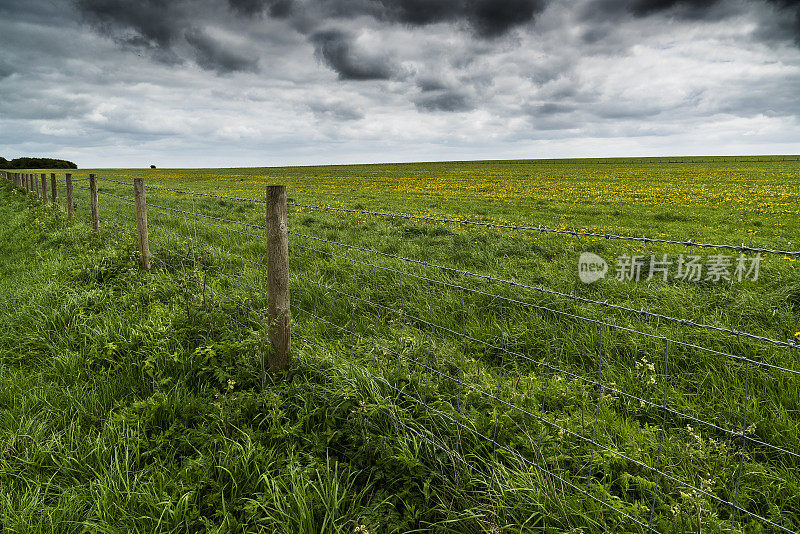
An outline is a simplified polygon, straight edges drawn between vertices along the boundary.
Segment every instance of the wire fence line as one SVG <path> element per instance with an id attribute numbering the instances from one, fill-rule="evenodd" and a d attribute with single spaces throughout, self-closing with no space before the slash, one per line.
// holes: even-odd
<path id="1" fill-rule="evenodd" d="M 709 248 L 745 252 L 780 255 L 794 257 L 800 257 L 800 251 L 794 251 L 778 250 L 752 246 L 752 239 L 750 245 L 713 244 L 683 240 L 620 235 L 607 232 L 592 232 L 552 228 L 545 226 L 532 226 L 512 224 L 502 224 L 468 220 L 403 214 L 354 209 L 340 208 L 291 202 L 290 205 L 306 209 L 331 211 L 394 218 L 465 225 L 492 228 L 527 231 L 586 237 L 590 237 L 646 243 L 671 244 L 688 247 Z"/>
<path id="2" fill-rule="evenodd" d="M 589 514 L 616 514 L 619 528 L 657 532 L 725 524 L 732 530 L 761 527 L 788 532 L 800 532 L 799 496 L 790 489 L 800 487 L 800 452 L 786 431 L 785 419 L 797 422 L 796 393 L 800 384 L 796 343 L 556 292 L 543 294 L 560 300 L 540 301 L 544 288 L 351 243 L 331 235 L 336 229 L 321 227 L 289 232 L 289 267 L 296 356 L 312 363 L 324 357 L 370 377 L 392 402 L 388 408 L 399 426 L 453 461 L 453 478 L 478 477 L 491 484 L 506 485 L 504 469 L 538 473 L 561 494 L 579 496 Z M 191 299 L 216 307 L 245 330 L 261 332 L 268 300 L 267 226 L 252 221 L 263 220 L 263 201 L 212 195 L 252 205 L 252 215 L 220 216 L 201 203 L 205 194 L 148 186 L 147 213 L 153 257 Z M 97 192 L 104 229 L 129 239 L 135 234 L 134 199 L 126 182 L 108 181 L 121 188 Z M 602 310 L 628 312 L 633 319 L 620 322 L 610 315 L 560 306 L 562 299 Z M 90 188 L 73 187 L 82 193 L 75 203 L 85 218 Z M 789 490 L 766 497 L 759 494 L 766 480 Z M 726 390 L 708 387 L 708 375 L 725 377 Z M 693 333 L 705 330 L 726 336 L 696 339 Z M 290 211 L 289 228 L 299 224 Z M 176 203 L 174 193 L 186 196 Z"/>
<path id="3" fill-rule="evenodd" d="M 655 319 L 660 319 L 695 328 L 706 329 L 738 337 L 744 337 L 790 348 L 800 348 L 800 344 L 793 340 L 779 340 L 739 330 L 700 323 L 690 319 L 673 317 L 668 315 L 652 312 L 643 308 L 637 309 L 559 291 L 540 286 L 533 286 L 489 275 L 476 273 L 392 254 L 298 233 L 291 232 L 289 234 L 308 239 L 323 241 L 343 247 L 362 251 L 446 271 L 488 280 L 552 295 L 580 302 L 609 308 Z M 520 230 L 533 230 L 541 232 L 587 236 L 689 246 L 707 247 L 736 250 L 742 252 L 777 254 L 785 256 L 800 256 L 800 251 L 785 251 L 756 247 L 697 243 L 690 241 L 681 241 L 621 236 L 606 233 L 602 234 L 551 229 L 543 227 L 512 226 L 453 219 L 427 217 L 310 205 L 287 202 L 291 206 L 339 212 L 365 214 L 437 222 L 446 222 L 496 228 Z M 234 225 L 239 225 L 255 229 L 267 230 L 265 226 L 182 210 L 177 208 L 148 204 L 160 209 Z M 145 186 L 155 191 L 166 191 L 196 196 L 226 199 L 264 204 L 264 200 L 220 195 L 154 186 Z M 130 183 L 104 178 L 105 181 L 132 187 Z M 132 203 L 134 199 L 126 199 Z"/>
<path id="4" fill-rule="evenodd" d="M 751 238 L 749 246 L 743 243 L 739 245 L 706 243 L 670 238 L 654 238 L 650 237 L 621 235 L 606 231 L 600 232 L 581 231 L 573 229 L 559 229 L 541 225 L 535 226 L 516 224 L 502 224 L 464 219 L 457 219 L 442 217 L 435 217 L 368 210 L 343 208 L 294 202 L 290 201 L 288 205 L 298 208 L 349 213 L 412 220 L 474 226 L 481 227 L 566 235 L 577 237 L 588 237 L 637 242 L 641 243 L 670 244 L 688 247 L 709 248 L 742 252 L 769 254 L 793 257 L 800 257 L 800 251 L 781 250 L 762 247 L 753 247 Z M 265 203 L 263 199 L 223 195 L 150 185 L 145 185 L 148 190 L 163 191 L 192 196 L 230 200 L 242 202 Z M 106 178 L 101 180 L 122 185 L 132 186 L 128 183 Z"/>

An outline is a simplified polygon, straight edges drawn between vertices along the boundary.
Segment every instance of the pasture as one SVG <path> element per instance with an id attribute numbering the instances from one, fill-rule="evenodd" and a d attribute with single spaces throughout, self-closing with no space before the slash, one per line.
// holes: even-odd
<path id="1" fill-rule="evenodd" d="M 800 531 L 800 371 L 796 342 L 800 332 L 800 246 L 800 165 L 795 157 L 469 162 L 243 169 L 103 169 L 74 171 L 75 180 L 99 175 L 101 238 L 89 236 L 86 182 L 76 181 L 76 221 L 3 185 L 3 263 L 0 361 L 3 462 L 0 519 L 13 533 L 38 516 L 39 530 L 92 531 L 363 532 L 762 531 Z M 264 206 L 259 202 L 268 184 L 285 184 L 288 188 L 294 364 L 287 376 L 275 379 L 264 372 Z M 136 271 L 130 181 L 145 178 L 154 269 L 146 276 Z M 619 260 L 639 256 L 645 272 L 653 258 L 669 262 L 665 276 L 614 279 Z M 578 260 L 587 251 L 608 261 L 607 277 L 588 285 L 579 281 Z M 697 279 L 677 278 L 678 260 L 698 255 L 706 270 Z M 709 276 L 713 255 L 728 257 L 727 276 Z M 701 247 L 697 243 L 747 247 Z"/>

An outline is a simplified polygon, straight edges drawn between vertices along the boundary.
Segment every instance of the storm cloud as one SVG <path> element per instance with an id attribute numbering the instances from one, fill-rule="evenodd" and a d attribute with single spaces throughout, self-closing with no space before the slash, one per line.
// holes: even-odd
<path id="1" fill-rule="evenodd" d="M 353 34 L 339 30 L 325 30 L 312 35 L 311 40 L 314 44 L 317 57 L 334 70 L 342 80 L 388 80 L 398 75 L 401 71 L 388 56 L 370 51 L 363 47 L 359 47 Z"/>
<path id="2" fill-rule="evenodd" d="M 514 27 L 530 23 L 546 7 L 545 0 L 380 0 L 385 10 L 381 15 L 387 19 L 420 26 L 443 22 L 464 22 L 479 35 L 485 37 L 496 37 L 504 34 Z"/>
<path id="3" fill-rule="evenodd" d="M 112 38 L 123 46 L 149 53 L 154 60 L 169 64 L 176 64 L 191 59 L 201 68 L 223 74 L 239 71 L 257 71 L 257 60 L 243 55 L 226 47 L 197 25 L 207 23 L 201 15 L 210 13 L 204 4 L 195 0 L 144 0 L 133 2 L 125 0 L 76 0 L 75 4 L 85 20 L 97 31 Z M 247 9 L 247 2 L 239 2 L 243 9 Z"/>
<path id="4" fill-rule="evenodd" d="M 225 0 L 31 0 L 0 3 L 0 139 L 9 152 L 2 156 L 36 155 L 37 149 L 86 164 L 121 165 L 155 161 L 162 165 L 230 165 L 507 157 L 749 152 L 796 152 L 800 150 L 800 0 Z"/>
<path id="5" fill-rule="evenodd" d="M 240 71 L 257 71 L 258 59 L 245 57 L 237 54 L 230 50 L 198 28 L 190 28 L 185 34 L 185 38 L 188 44 L 194 48 L 196 55 L 196 62 L 201 67 L 210 70 L 214 70 L 222 74 Z"/>
<path id="6" fill-rule="evenodd" d="M 293 0 L 229 0 L 229 4 L 232 9 L 240 14 L 250 16 L 267 14 L 270 16 L 280 18 L 286 17 L 291 14 L 294 4 Z"/>

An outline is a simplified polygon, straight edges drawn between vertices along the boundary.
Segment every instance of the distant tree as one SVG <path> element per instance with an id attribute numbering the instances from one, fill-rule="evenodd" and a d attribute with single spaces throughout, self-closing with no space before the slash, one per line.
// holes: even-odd
<path id="1" fill-rule="evenodd" d="M 16 158 L 9 161 L 4 158 L 0 157 L 0 168 L 17 169 L 78 169 L 77 165 L 72 162 L 64 160 L 48 158 L 34 158 L 28 157 Z"/>
<path id="2" fill-rule="evenodd" d="M 152 169 L 156 169 L 156 166 L 155 165 L 151 165 L 150 168 Z"/>

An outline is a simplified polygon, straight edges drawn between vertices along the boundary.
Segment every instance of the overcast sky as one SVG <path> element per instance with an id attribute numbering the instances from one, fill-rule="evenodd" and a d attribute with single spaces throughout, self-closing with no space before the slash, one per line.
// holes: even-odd
<path id="1" fill-rule="evenodd" d="M 472 159 L 708 154 L 798 154 L 800 148 L 800 0 L 0 0 L 0 156 L 52 156 L 72 160 L 82 167 L 206 167 Z"/>

